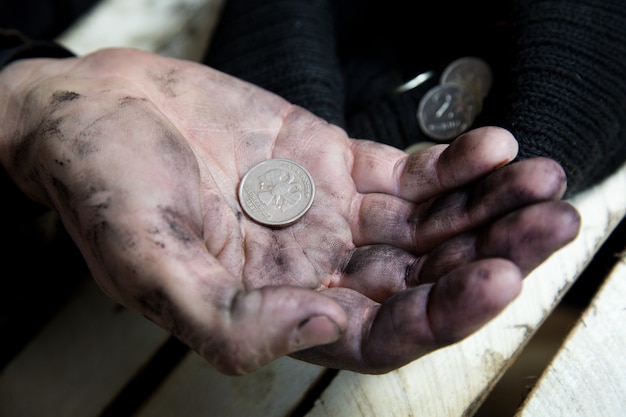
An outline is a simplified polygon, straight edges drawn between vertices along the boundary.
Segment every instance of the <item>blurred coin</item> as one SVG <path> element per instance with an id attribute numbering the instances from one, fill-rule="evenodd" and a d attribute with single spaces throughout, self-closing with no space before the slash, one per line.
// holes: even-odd
<path id="1" fill-rule="evenodd" d="M 477 95 L 479 100 L 481 100 L 486 97 L 490 90 L 493 82 L 493 77 L 491 69 L 487 62 L 477 57 L 464 57 L 454 61 L 447 66 L 442 73 L 440 80 L 440 84 L 453 83 L 458 83 L 473 91 Z"/>
<path id="2" fill-rule="evenodd" d="M 433 142 L 424 141 L 420 141 L 411 145 L 404 150 L 408 154 L 420 151 L 428 148 L 432 146 L 437 145 L 437 143 Z"/>
<path id="3" fill-rule="evenodd" d="M 412 90 L 419 86 L 431 78 L 435 75 L 435 71 L 427 71 L 417 75 L 417 76 L 406 82 L 394 90 L 395 93 L 398 94 Z"/>
<path id="4" fill-rule="evenodd" d="M 312 177 L 306 169 L 295 162 L 285 159 L 271 159 L 259 163 L 251 168 L 243 177 L 239 186 L 238 195 L 240 203 L 245 213 L 253 220 L 264 225 L 277 227 L 291 225 L 302 217 L 309 209 L 313 203 L 315 192 L 315 187 Z"/>
<path id="5" fill-rule="evenodd" d="M 440 141 L 450 141 L 470 128 L 478 113 L 480 104 L 476 96 L 461 84 L 453 83 L 447 83 L 438 85 L 429 90 L 422 98 L 418 106 L 417 115 L 418 122 L 423 132 L 431 138 Z"/>

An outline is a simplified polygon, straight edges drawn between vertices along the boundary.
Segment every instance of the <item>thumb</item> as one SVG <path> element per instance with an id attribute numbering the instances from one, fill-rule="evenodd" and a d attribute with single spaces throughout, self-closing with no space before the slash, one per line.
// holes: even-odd
<path id="1" fill-rule="evenodd" d="M 239 291 L 232 297 L 228 313 L 220 323 L 214 323 L 213 329 L 208 329 L 207 336 L 199 352 L 221 372 L 234 375 L 248 373 L 266 364 L 275 359 L 309 347 L 335 342 L 340 338 L 347 325 L 347 318 L 345 312 L 340 305 L 331 299 L 314 291 L 298 287 L 284 286 L 270 286 L 248 291 Z"/>

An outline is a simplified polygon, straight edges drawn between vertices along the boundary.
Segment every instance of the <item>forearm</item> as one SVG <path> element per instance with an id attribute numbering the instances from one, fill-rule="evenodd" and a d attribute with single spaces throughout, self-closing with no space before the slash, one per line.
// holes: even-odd
<path id="1" fill-rule="evenodd" d="M 549 156 L 559 161 L 567 171 L 570 195 L 596 183 L 612 173 L 626 158 L 626 85 L 623 74 L 626 63 L 626 2 L 619 0 L 516 0 L 517 7 L 513 17 L 516 54 L 511 70 L 511 95 L 508 100 L 504 126 L 511 130 L 520 142 L 520 158 L 526 158 L 539 155 Z"/>

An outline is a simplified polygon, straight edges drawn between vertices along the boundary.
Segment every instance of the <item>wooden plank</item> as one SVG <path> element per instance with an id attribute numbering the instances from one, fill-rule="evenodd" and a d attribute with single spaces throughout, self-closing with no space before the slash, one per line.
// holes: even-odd
<path id="1" fill-rule="evenodd" d="M 125 47 L 136 48 L 172 57 L 198 61 L 202 58 L 220 14 L 223 0 L 102 0 L 92 10 L 56 40 L 80 56 L 102 48 L 111 47 Z"/>
<path id="2" fill-rule="evenodd" d="M 516 416 L 521 417 L 547 416 L 556 417 L 622 417 L 626 415 L 626 335 L 626 261 L 622 260 L 615 268 L 599 290 L 593 301 L 567 339 L 559 352 L 539 381 Z"/>
<path id="3" fill-rule="evenodd" d="M 168 334 L 145 318 L 120 307 L 103 294 L 91 279 L 86 279 L 79 291 L 52 320 L 7 366 L 0 375 L 0 416 L 20 417 L 25 416 L 85 417 L 97 416 L 168 338 Z"/>
<path id="4" fill-rule="evenodd" d="M 168 417 L 172 416 L 183 417 L 208 416 L 231 417 L 257 417 L 261 416 L 274 417 L 286 416 L 300 403 L 308 390 L 322 375 L 325 369 L 286 357 L 281 358 L 246 376 L 231 377 L 220 374 L 203 359 L 194 353 L 190 353 L 137 414 L 136 417 Z"/>
<path id="5" fill-rule="evenodd" d="M 552 310 L 606 238 L 623 217 L 626 211 L 626 165 L 603 183 L 577 196 L 572 202 L 582 214 L 582 226 L 580 235 L 575 241 L 554 255 L 532 273 L 525 281 L 521 295 L 495 319 L 475 334 L 459 343 L 432 353 L 396 371 L 380 376 L 362 375 L 349 372 L 340 372 L 320 398 L 308 415 L 312 417 L 373 416 L 412 416 L 446 417 L 472 415 L 490 389 L 538 327 Z"/>

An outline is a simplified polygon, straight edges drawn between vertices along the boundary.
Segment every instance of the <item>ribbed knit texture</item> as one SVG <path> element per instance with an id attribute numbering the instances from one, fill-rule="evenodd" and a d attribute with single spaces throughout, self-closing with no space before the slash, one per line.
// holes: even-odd
<path id="1" fill-rule="evenodd" d="M 331 122 L 343 127 L 343 109 L 344 91 L 342 78 L 338 68 L 335 39 L 335 24 L 328 0 L 282 0 L 244 1 L 226 1 L 220 22 L 213 36 L 213 41 L 205 60 L 209 65 L 278 93 L 291 102 L 302 106 Z"/>
<path id="2" fill-rule="evenodd" d="M 416 111 L 420 99 L 427 91 L 438 83 L 438 79 L 434 76 L 411 91 L 396 95 L 384 95 L 378 100 L 370 104 L 360 111 L 354 113 L 347 121 L 347 129 L 352 137 L 359 138 L 374 139 L 378 141 L 401 149 L 405 149 L 417 142 L 432 141 L 419 128 Z"/>
<path id="3" fill-rule="evenodd" d="M 570 194 L 593 185 L 615 170 L 626 158 L 626 34 L 626 2 L 622 0 L 519 0 L 516 12 L 515 31 L 517 58 L 512 68 L 512 93 L 506 118 L 503 124 L 512 131 L 521 143 L 520 158 L 540 155 L 552 157 L 563 165 L 568 175 Z"/>
<path id="4" fill-rule="evenodd" d="M 382 3 L 369 0 L 272 0 L 265 2 L 250 0 L 228 0 L 205 63 L 264 87 L 342 127 L 353 137 L 372 139 L 402 148 L 419 141 L 429 140 L 419 129 L 415 116 L 418 101 L 427 90 L 426 86 L 398 95 L 388 95 L 390 89 L 423 70 L 440 70 L 453 59 L 468 54 L 485 58 L 494 68 L 495 83 L 475 126 L 486 124 L 501 125 L 511 130 L 520 143 L 520 159 L 535 156 L 548 156 L 561 162 L 568 176 L 568 196 L 595 184 L 613 172 L 626 158 L 626 76 L 626 0 L 515 0 L 498 2 L 499 11 L 486 1 L 418 2 L 414 4 L 392 0 Z"/>

